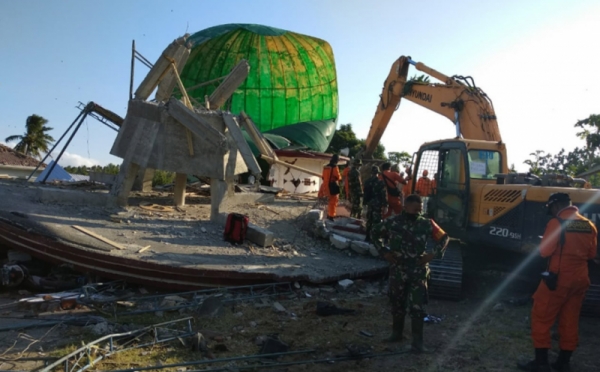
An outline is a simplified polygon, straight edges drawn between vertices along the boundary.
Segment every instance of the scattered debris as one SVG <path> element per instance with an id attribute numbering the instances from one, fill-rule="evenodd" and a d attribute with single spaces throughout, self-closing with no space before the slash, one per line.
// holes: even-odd
<path id="1" fill-rule="evenodd" d="M 88 235 L 97 239 L 118 249 L 122 250 L 126 249 L 124 246 L 111 240 L 84 228 L 76 225 L 72 225 L 72 227 Z M 102 249 L 98 247 L 97 248 L 102 250 L 106 250 L 107 249 Z"/>
<path id="2" fill-rule="evenodd" d="M 274 335 L 270 335 L 266 337 L 258 354 L 268 354 L 283 353 L 289 351 L 289 345 L 280 339 L 279 335 L 275 334 Z"/>
<path id="3" fill-rule="evenodd" d="M 340 289 L 344 291 L 349 289 L 354 283 L 355 282 L 349 279 L 344 279 L 337 282 Z"/>
<path id="4" fill-rule="evenodd" d="M 353 314 L 357 311 L 350 309 L 340 308 L 335 305 L 320 301 L 317 303 L 316 314 L 322 316 L 340 315 Z"/>
<path id="5" fill-rule="evenodd" d="M 274 311 L 279 312 L 285 312 L 287 311 L 284 306 L 283 306 L 278 302 L 273 302 L 272 306 L 273 306 Z"/>
<path id="6" fill-rule="evenodd" d="M 217 317 L 223 315 L 224 311 L 223 304 L 219 297 L 212 296 L 205 299 L 202 303 L 197 313 L 200 316 L 213 317 Z"/>
<path id="7" fill-rule="evenodd" d="M 442 320 L 442 318 L 431 315 L 427 315 L 424 319 L 424 322 L 427 323 L 431 323 L 436 324 L 441 322 Z"/>

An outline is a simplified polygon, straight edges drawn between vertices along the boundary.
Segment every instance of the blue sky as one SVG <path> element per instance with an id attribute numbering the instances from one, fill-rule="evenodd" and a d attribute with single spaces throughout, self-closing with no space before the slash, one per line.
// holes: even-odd
<path id="1" fill-rule="evenodd" d="M 556 153 L 562 147 L 569 149 L 582 143 L 575 137 L 574 123 L 594 113 L 600 113 L 600 50 L 595 47 L 600 39 L 600 29 L 597 25 L 600 9 L 599 1 L 520 0 L 490 1 L 427 1 L 421 5 L 414 1 L 266 1 L 56 1 L 0 1 L 0 49 L 2 58 L 0 74 L 0 139 L 23 132 L 26 117 L 34 113 L 48 118 L 55 138 L 59 137 L 78 114 L 77 102 L 93 101 L 124 116 L 128 99 L 131 41 L 135 39 L 138 50 L 153 63 L 170 41 L 187 32 L 192 33 L 215 25 L 227 23 L 258 23 L 322 38 L 330 43 L 334 52 L 339 83 L 340 109 L 339 123 L 352 123 L 359 137 L 366 137 L 384 80 L 392 63 L 401 55 L 408 55 L 446 74 L 471 75 L 493 100 L 504 140 L 508 145 L 509 161 L 522 170 L 527 169 L 522 163 L 536 148 Z M 454 128 L 449 121 L 410 102 L 403 100 L 382 140 L 388 151 L 416 151 L 421 143 L 454 136 Z M 116 133 L 89 117 L 69 148 L 63 165 L 120 163 L 120 159 L 108 155 Z M 136 87 L 148 70 L 138 62 L 136 66 Z"/>

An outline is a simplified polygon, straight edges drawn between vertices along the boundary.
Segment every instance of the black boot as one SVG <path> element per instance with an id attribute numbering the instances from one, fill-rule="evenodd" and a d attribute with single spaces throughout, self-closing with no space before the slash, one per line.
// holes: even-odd
<path id="1" fill-rule="evenodd" d="M 429 350 L 424 347 L 423 331 L 424 325 L 424 318 L 417 319 L 413 318 L 411 320 L 412 341 L 411 346 L 406 350 L 410 349 L 410 351 L 418 353 L 429 353 Z"/>
<path id="2" fill-rule="evenodd" d="M 527 363 L 518 363 L 518 368 L 524 371 L 535 372 L 552 372 L 548 360 L 548 349 L 535 349 L 535 359 Z"/>
<path id="3" fill-rule="evenodd" d="M 572 353 L 572 351 L 560 350 L 559 356 L 555 362 L 551 364 L 552 369 L 553 369 L 559 372 L 566 372 L 570 371 L 570 361 Z"/>
<path id="4" fill-rule="evenodd" d="M 392 332 L 391 336 L 383 340 L 383 342 L 400 342 L 403 340 L 403 336 L 405 320 L 405 314 L 404 313 L 393 316 L 393 321 Z"/>

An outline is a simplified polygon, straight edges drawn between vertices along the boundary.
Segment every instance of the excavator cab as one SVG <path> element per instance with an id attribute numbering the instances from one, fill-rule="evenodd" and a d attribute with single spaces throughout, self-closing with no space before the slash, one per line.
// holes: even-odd
<path id="1" fill-rule="evenodd" d="M 500 143 L 484 141 L 473 141 L 458 139 L 426 143 L 422 146 L 417 154 L 412 188 L 413 192 L 421 195 L 424 199 L 424 209 L 428 217 L 432 218 L 447 232 L 455 238 L 465 239 L 469 222 L 470 209 L 479 209 L 470 198 L 472 185 L 477 184 L 493 184 L 497 182 L 496 175 L 503 172 L 506 163 L 504 145 Z"/>

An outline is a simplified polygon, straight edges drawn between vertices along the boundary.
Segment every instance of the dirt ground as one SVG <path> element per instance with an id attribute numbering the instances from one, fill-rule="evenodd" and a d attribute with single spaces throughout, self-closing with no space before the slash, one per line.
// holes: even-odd
<path id="1" fill-rule="evenodd" d="M 119 353 L 93 366 L 90 370 L 110 370 L 142 367 L 257 354 L 260 349 L 256 342 L 267 335 L 278 334 L 281 341 L 288 343 L 290 351 L 316 350 L 312 353 L 288 356 L 269 363 L 330 359 L 346 355 L 348 346 L 353 345 L 376 355 L 400 352 L 401 345 L 381 343 L 382 339 L 389 333 L 391 320 L 384 279 L 369 281 L 356 280 L 346 291 L 337 286 L 303 287 L 296 289 L 293 294 L 270 299 L 239 302 L 224 306 L 222 315 L 215 317 L 204 317 L 193 311 L 188 313 L 170 312 L 120 319 L 113 327 L 122 324 L 146 325 L 194 315 L 194 328 L 204 334 L 208 341 L 206 353 L 193 352 L 179 341 Z M 468 287 L 464 300 L 453 302 L 431 299 L 427 309 L 431 317 L 441 319 L 440 323 L 428 323 L 425 328 L 426 344 L 434 353 L 422 355 L 401 354 L 327 363 L 295 365 L 268 370 L 288 371 L 433 371 L 514 371 L 516 361 L 529 359 L 533 353 L 530 337 L 529 320 L 531 304 L 520 283 L 515 283 L 503 292 L 495 294 L 495 290 L 505 277 L 492 273 L 479 273 L 476 281 Z M 24 358 L 59 357 L 100 336 L 90 332 L 89 327 L 56 325 L 0 333 L 0 370 L 33 370 L 40 367 L 43 363 L 18 360 Z M 600 343 L 600 319 L 582 317 L 580 327 L 580 346 L 573 357 L 572 366 L 574 371 L 598 371 L 600 367 L 596 349 Z M 20 297 L 13 293 L 3 293 L 0 305 L 0 327 L 15 323 L 16 319 L 25 314 L 5 305 Z M 318 300 L 357 311 L 350 315 L 318 316 L 315 311 Z M 227 366 L 248 367 L 248 362 L 241 361 L 164 369 L 174 371 L 187 371 Z M 550 359 L 556 358 L 558 343 L 555 339 Z M 276 301 L 284 307 L 284 311 L 276 311 L 272 301 Z M 254 370 L 267 370 L 265 361 Z M 406 337 L 410 335 L 410 323 L 407 319 Z"/>

